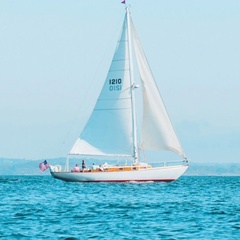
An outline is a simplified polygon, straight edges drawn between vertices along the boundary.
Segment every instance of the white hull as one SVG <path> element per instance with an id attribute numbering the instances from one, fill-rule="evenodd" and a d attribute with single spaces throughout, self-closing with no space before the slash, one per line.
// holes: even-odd
<path id="1" fill-rule="evenodd" d="M 51 174 L 54 178 L 62 180 L 68 182 L 117 182 L 144 181 L 166 181 L 166 182 L 175 180 L 179 178 L 187 169 L 189 165 L 178 165 L 176 166 L 169 166 L 152 168 L 148 169 L 134 170 L 129 171 L 109 172 L 54 172 L 50 169 Z"/>

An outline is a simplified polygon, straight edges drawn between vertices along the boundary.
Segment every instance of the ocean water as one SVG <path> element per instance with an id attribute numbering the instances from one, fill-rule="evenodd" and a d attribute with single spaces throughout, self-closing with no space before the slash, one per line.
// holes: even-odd
<path id="1" fill-rule="evenodd" d="M 48 176 L 1 176 L 0 181 L 0 239 L 121 239 L 232 239 L 240 239 L 240 177 L 192 177 L 184 176 L 175 182 L 165 183 L 66 183 Z"/>

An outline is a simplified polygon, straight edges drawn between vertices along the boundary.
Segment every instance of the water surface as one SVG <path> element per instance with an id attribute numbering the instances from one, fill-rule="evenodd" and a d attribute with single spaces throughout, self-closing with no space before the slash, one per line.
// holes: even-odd
<path id="1" fill-rule="evenodd" d="M 1 176 L 0 181 L 0 192 L 1 196 L 0 207 L 0 239 L 144 239 L 240 239 L 240 177 L 190 177 L 184 176 L 175 182 L 165 183 L 67 183 L 54 179 L 49 176 Z"/>

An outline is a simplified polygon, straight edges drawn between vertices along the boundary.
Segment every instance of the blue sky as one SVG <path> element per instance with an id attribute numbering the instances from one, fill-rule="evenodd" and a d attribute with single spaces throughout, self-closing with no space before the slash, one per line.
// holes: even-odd
<path id="1" fill-rule="evenodd" d="M 0 121 L 0 157 L 36 159 L 65 156 L 79 135 L 81 126 L 86 120 L 82 114 L 88 112 L 93 103 L 92 96 L 96 95 L 102 83 L 96 80 L 104 81 L 120 31 L 125 11 L 121 1 L 115 0 L 87 1 L 67 0 L 1 0 L 0 5 Z M 129 0 L 133 19 L 152 70 L 173 123 L 187 155 L 193 162 L 240 162 L 240 113 L 239 109 L 240 97 L 240 1 L 206 0 L 199 1 L 193 0 L 174 0 L 170 1 L 156 0 L 145 1 Z"/>

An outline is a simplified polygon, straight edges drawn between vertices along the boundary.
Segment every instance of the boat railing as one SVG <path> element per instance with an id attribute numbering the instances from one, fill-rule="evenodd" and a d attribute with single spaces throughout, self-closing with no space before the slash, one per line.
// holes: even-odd
<path id="1" fill-rule="evenodd" d="M 188 165 L 188 162 L 186 161 L 169 161 L 171 162 L 167 161 L 162 161 L 164 162 L 161 162 L 157 164 L 150 164 L 154 166 L 156 165 L 157 166 L 169 166 L 184 165 Z"/>

